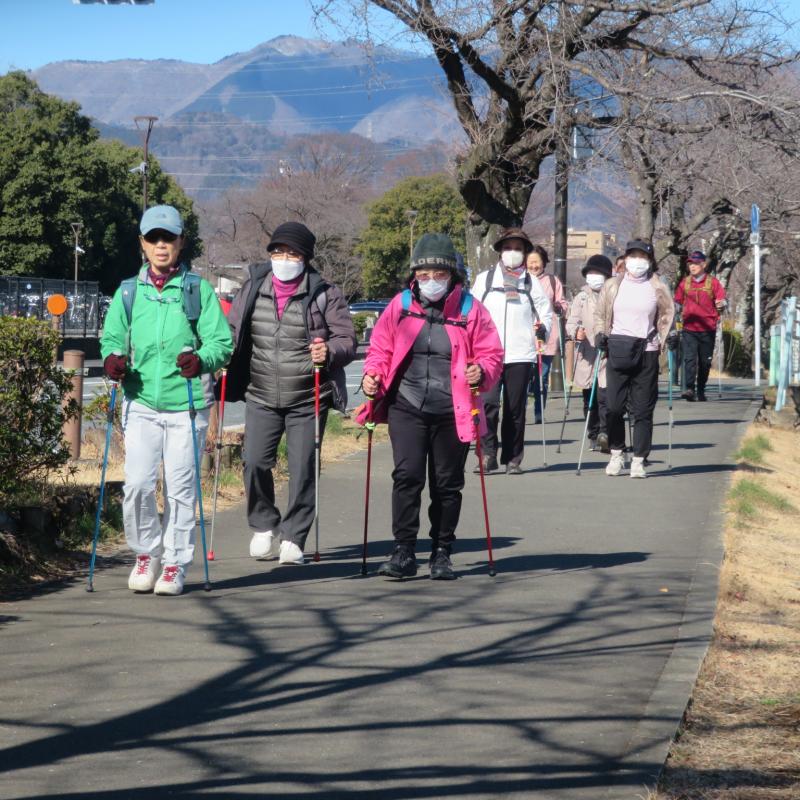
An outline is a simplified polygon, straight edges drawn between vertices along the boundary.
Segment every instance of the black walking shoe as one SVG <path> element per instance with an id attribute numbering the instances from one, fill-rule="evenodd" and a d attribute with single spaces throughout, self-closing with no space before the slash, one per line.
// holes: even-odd
<path id="1" fill-rule="evenodd" d="M 695 402 L 695 393 L 692 389 L 688 389 L 681 393 L 681 397 L 686 400 L 690 402 Z"/>
<path id="2" fill-rule="evenodd" d="M 449 553 L 446 548 L 438 547 L 431 555 L 429 564 L 430 568 L 430 578 L 433 580 L 452 580 L 457 577 L 453 569 Z"/>
<path id="3" fill-rule="evenodd" d="M 499 468 L 497 459 L 495 456 L 483 455 L 483 472 L 486 474 L 495 471 Z M 474 474 L 480 474 L 480 465 L 476 465 L 473 471 Z"/>
<path id="4" fill-rule="evenodd" d="M 607 433 L 602 432 L 598 434 L 596 442 L 599 449 L 601 453 L 608 454 L 610 453 L 609 441 Z"/>
<path id="5" fill-rule="evenodd" d="M 377 574 L 383 576 L 402 579 L 403 578 L 416 576 L 417 570 L 417 563 L 414 551 L 406 545 L 396 545 L 390 557 L 378 569 Z"/>
<path id="6" fill-rule="evenodd" d="M 700 402 L 707 402 L 707 398 L 704 392 L 700 392 L 697 396 L 697 401 Z"/>

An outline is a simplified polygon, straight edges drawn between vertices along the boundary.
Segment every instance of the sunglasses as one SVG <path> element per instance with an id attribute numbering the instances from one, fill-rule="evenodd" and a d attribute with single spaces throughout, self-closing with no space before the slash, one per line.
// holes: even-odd
<path id="1" fill-rule="evenodd" d="M 143 239 L 150 244 L 155 244 L 161 241 L 169 244 L 173 243 L 178 239 L 178 235 L 167 231 L 159 230 L 153 230 L 144 235 Z"/>
<path id="2" fill-rule="evenodd" d="M 438 271 L 426 272 L 421 272 L 419 271 L 415 272 L 415 278 L 420 283 L 425 283 L 431 280 L 441 281 L 450 277 L 450 270 L 436 270 Z"/>

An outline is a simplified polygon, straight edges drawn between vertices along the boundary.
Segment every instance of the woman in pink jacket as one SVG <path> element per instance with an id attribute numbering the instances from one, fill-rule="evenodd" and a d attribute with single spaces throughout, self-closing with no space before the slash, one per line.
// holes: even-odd
<path id="1" fill-rule="evenodd" d="M 569 309 L 569 304 L 564 297 L 563 284 L 554 274 L 544 274 L 549 260 L 547 251 L 537 244 L 527 256 L 526 266 L 531 276 L 538 279 L 553 308 L 553 321 L 548 338 L 542 349 L 542 387 L 540 387 L 538 365 L 534 365 L 531 389 L 534 395 L 534 406 L 535 422 L 540 423 L 543 410 L 546 405 L 550 369 L 554 357 L 560 354 L 560 318 L 566 315 Z"/>
<path id="2" fill-rule="evenodd" d="M 412 276 L 408 288 L 392 299 L 373 329 L 364 368 L 363 391 L 372 398 L 374 422 L 388 421 L 394 459 L 392 505 L 392 527 L 395 545 L 390 556 L 377 573 L 391 578 L 413 577 L 417 570 L 415 551 L 420 522 L 421 496 L 428 475 L 430 482 L 430 504 L 428 510 L 432 548 L 429 573 L 432 579 L 455 579 L 450 557 L 460 513 L 465 465 L 470 443 L 477 433 L 485 433 L 481 399 L 473 394 L 473 388 L 484 393 L 497 382 L 502 368 L 503 350 L 494 324 L 485 308 L 463 288 L 453 244 L 446 234 L 424 234 L 414 247 L 411 263 Z M 476 431 L 472 413 L 473 403 L 478 405 L 481 431 Z M 359 417 L 366 419 L 366 408 Z"/>

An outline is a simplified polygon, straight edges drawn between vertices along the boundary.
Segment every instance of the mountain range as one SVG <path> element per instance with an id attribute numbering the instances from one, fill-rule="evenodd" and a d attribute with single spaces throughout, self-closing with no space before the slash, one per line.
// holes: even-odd
<path id="1" fill-rule="evenodd" d="M 190 194 L 206 200 L 229 188 L 252 188 L 265 176 L 274 174 L 293 137 L 324 132 L 355 134 L 373 141 L 381 155 L 379 170 L 392 160 L 419 150 L 429 169 L 441 169 L 465 141 L 435 58 L 379 46 L 370 52 L 357 41 L 329 42 L 282 35 L 245 52 L 230 55 L 211 65 L 171 60 L 65 61 L 48 64 L 31 74 L 44 91 L 79 103 L 104 136 L 117 138 L 133 146 L 142 142 L 134 123 L 135 115 L 158 116 L 150 142 L 151 151 Z M 589 193 L 571 208 L 571 226 L 611 225 L 608 209 Z"/>

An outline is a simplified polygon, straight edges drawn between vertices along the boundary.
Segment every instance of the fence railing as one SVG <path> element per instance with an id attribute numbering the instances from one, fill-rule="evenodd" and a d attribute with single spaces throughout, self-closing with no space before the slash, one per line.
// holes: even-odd
<path id="1" fill-rule="evenodd" d="M 67 310 L 60 318 L 59 329 L 64 336 L 85 337 L 97 337 L 111 298 L 100 293 L 97 281 L 78 281 L 4 276 L 0 278 L 0 315 L 6 316 L 33 317 L 44 320 L 50 320 L 51 316 L 47 309 L 47 301 L 53 294 L 61 294 L 66 297 L 68 304 Z"/>
<path id="2" fill-rule="evenodd" d="M 794 296 L 783 300 L 781 304 L 781 323 L 771 327 L 770 358 L 770 386 L 777 386 L 775 410 L 780 411 L 786 403 L 786 395 L 788 386 L 800 386 L 800 309 L 798 309 L 798 298 Z"/>

